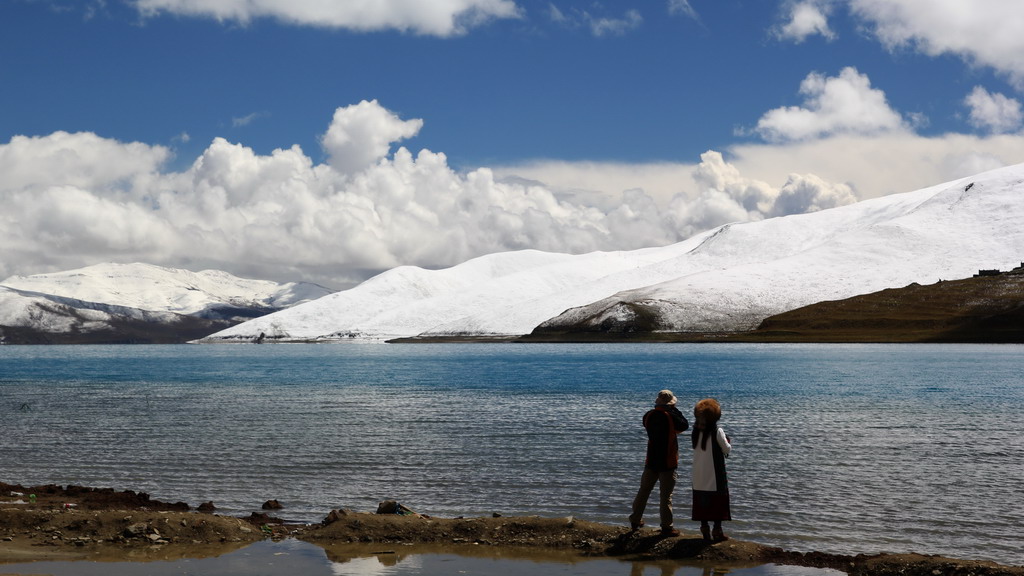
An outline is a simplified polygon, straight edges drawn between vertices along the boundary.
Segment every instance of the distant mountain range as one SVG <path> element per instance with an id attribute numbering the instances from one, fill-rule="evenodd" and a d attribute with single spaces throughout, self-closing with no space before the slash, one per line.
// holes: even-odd
<path id="1" fill-rule="evenodd" d="M 331 292 L 325 287 L 307 283 L 287 283 L 242 279 L 220 271 L 193 272 L 144 264 L 111 264 L 107 263 L 64 272 L 26 276 L 14 276 L 0 282 L 0 344 L 136 343 L 166 343 L 187 342 L 250 319 L 318 298 Z"/>
<path id="2" fill-rule="evenodd" d="M 141 264 L 104 264 L 61 273 L 9 278 L 0 283 L 0 343 L 157 342 L 297 342 L 357 340 L 619 340 L 623 339 L 682 340 L 760 338 L 822 341 L 856 323 L 873 318 L 893 342 L 900 327 L 946 324 L 943 338 L 977 342 L 980 333 L 1020 317 L 1011 308 L 1024 297 L 1010 280 L 998 280 L 1005 297 L 951 290 L 956 279 L 968 278 L 981 269 L 1011 270 L 1024 259 L 1024 165 L 1017 165 L 908 193 L 893 195 L 819 212 L 719 227 L 677 244 L 640 250 L 569 255 L 531 250 L 491 254 L 439 271 L 403 265 L 335 294 L 318 285 L 241 279 L 219 271 L 191 272 Z M 889 315 L 874 305 L 837 305 L 832 303 L 897 288 L 905 295 L 884 305 L 902 312 Z M 954 308 L 1002 318 L 988 323 L 962 320 L 960 330 L 935 315 L 955 314 Z M 914 299 L 936 301 L 940 292 L 948 302 L 916 317 Z M 999 302 L 999 310 L 966 303 L 951 305 L 956 296 Z M 899 338 L 906 342 L 914 330 L 907 328 Z"/>
<path id="3" fill-rule="evenodd" d="M 201 339 L 205 342 L 254 341 L 323 341 L 357 339 L 507 339 L 538 332 L 553 334 L 588 333 L 719 334 L 751 331 L 771 316 L 820 302 L 839 300 L 892 288 L 970 277 L 980 269 L 1012 269 L 1024 258 L 1024 165 L 1017 165 L 908 193 L 892 195 L 824 211 L 719 227 L 674 245 L 624 252 L 601 252 L 573 255 L 526 251 L 490 254 L 444 270 L 429 270 L 406 266 L 390 270 L 348 290 L 243 323 Z"/>

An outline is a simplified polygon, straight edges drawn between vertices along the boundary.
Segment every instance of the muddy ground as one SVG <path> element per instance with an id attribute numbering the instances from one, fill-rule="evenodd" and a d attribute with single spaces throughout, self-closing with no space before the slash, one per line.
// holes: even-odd
<path id="1" fill-rule="evenodd" d="M 552 554 L 649 559 L 684 559 L 718 565 L 752 565 L 768 563 L 833 568 L 855 575 L 954 576 L 1024 576 L 1024 567 L 912 554 L 893 554 L 848 556 L 822 553 L 799 553 L 735 539 L 713 544 L 704 542 L 696 532 L 684 532 L 678 537 L 662 537 L 655 528 L 631 532 L 626 527 L 601 524 L 573 518 L 507 517 L 451 518 L 426 517 L 399 508 L 398 513 L 376 513 L 335 510 L 327 512 L 322 522 L 314 524 L 289 524 L 275 517 L 273 510 L 243 519 L 195 510 L 187 504 L 159 502 L 142 493 L 78 487 L 43 486 L 27 487 L 0 483 L 0 573 L 3 563 L 42 560 L 165 560 L 217 556 L 266 538 L 296 538 L 325 547 L 329 555 L 345 548 L 393 546 L 413 547 L 420 552 L 465 552 L 477 555 L 488 550 L 498 557 L 511 552 L 542 557 Z"/>

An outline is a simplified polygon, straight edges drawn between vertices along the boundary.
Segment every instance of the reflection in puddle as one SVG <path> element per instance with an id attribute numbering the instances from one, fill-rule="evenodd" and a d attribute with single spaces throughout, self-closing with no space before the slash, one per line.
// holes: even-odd
<path id="1" fill-rule="evenodd" d="M 840 571 L 789 566 L 768 565 L 739 567 L 709 567 L 664 560 L 635 562 L 604 558 L 592 559 L 555 553 L 517 556 L 487 548 L 474 549 L 475 554 L 430 552 L 426 549 L 400 546 L 360 547 L 332 547 L 329 552 L 318 546 L 295 540 L 276 542 L 267 540 L 218 557 L 169 561 L 133 562 L 51 561 L 0 565 L 0 575 L 109 576 L 366 576 L 516 575 L 527 573 L 531 576 L 725 576 L 840 576 Z"/>

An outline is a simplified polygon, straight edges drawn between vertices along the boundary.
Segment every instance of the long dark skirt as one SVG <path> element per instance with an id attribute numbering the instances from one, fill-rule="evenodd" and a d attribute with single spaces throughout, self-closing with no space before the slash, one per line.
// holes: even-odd
<path id="1" fill-rule="evenodd" d="M 703 491 L 693 490 L 692 507 L 692 520 L 697 521 L 716 521 L 731 520 L 729 491 Z"/>

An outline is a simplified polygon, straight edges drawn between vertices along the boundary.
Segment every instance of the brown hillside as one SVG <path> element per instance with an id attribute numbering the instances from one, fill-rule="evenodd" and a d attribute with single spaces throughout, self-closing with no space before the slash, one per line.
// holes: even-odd
<path id="1" fill-rule="evenodd" d="M 925 285 L 912 284 L 903 288 L 891 289 L 841 300 L 817 303 L 764 319 L 758 330 L 729 339 L 746 341 L 825 342 L 952 342 L 975 343 L 1024 343 L 1024 267 L 1009 272 Z"/>

